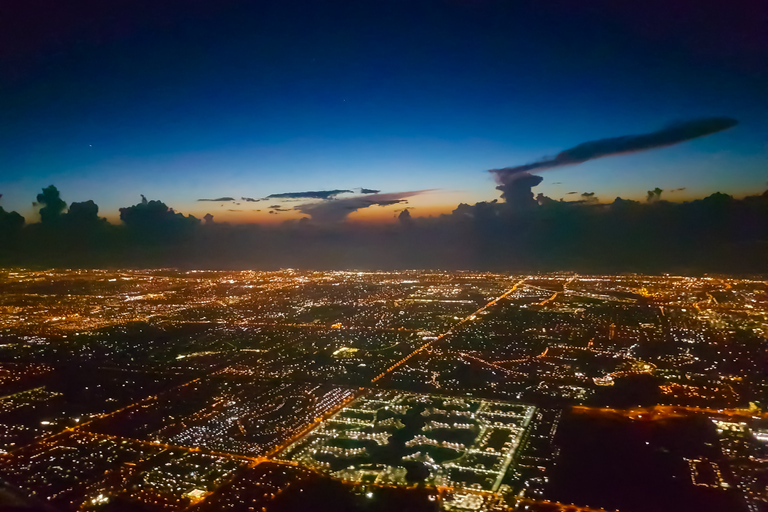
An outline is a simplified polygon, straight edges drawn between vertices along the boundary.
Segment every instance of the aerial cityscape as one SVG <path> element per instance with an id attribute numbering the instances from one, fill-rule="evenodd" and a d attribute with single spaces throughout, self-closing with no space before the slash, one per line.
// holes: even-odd
<path id="1" fill-rule="evenodd" d="M 0 473 L 5 484 L 3 494 L 21 503 L 58 510 L 272 510 L 311 509 L 318 493 L 339 494 L 363 511 L 367 501 L 386 507 L 406 498 L 412 510 L 684 510 L 764 511 L 768 509 L 768 378 L 768 284 L 764 279 L 638 275 L 518 274 L 422 271 L 389 272 L 108 270 L 12 270 L 0 272 L 0 387 Z"/>
<path id="2" fill-rule="evenodd" d="M 768 17 L 768 3 L 751 0 L 173 0 L 24 0 L 0 2 L 0 512 L 768 512 Z"/>

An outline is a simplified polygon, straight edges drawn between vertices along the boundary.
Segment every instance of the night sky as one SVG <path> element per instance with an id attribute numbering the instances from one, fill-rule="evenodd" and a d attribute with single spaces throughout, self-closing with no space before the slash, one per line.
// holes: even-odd
<path id="1" fill-rule="evenodd" d="M 118 208 L 139 203 L 141 194 L 199 218 L 210 212 L 218 222 L 271 222 L 300 218 L 323 202 L 374 195 L 379 204 L 350 214 L 350 220 L 393 220 L 407 199 L 412 218 L 451 212 L 457 205 L 501 198 L 490 170 L 527 164 L 595 139 L 653 132 L 675 122 L 724 116 L 739 121 L 733 128 L 670 146 L 608 157 L 538 172 L 544 181 L 533 190 L 557 200 L 588 192 L 608 203 L 618 196 L 643 201 L 647 190 L 660 187 L 668 201 L 689 201 L 718 191 L 741 197 L 768 189 L 767 5 L 753 0 L 548 1 L 291 1 L 22 1 L 3 4 L 0 16 L 0 205 L 37 221 L 32 203 L 42 188 L 54 183 L 66 202 L 94 200 L 108 220 L 119 223 Z M 240 198 L 328 190 L 344 190 L 328 199 L 278 197 L 251 203 Z M 236 201 L 197 201 L 231 197 Z"/>

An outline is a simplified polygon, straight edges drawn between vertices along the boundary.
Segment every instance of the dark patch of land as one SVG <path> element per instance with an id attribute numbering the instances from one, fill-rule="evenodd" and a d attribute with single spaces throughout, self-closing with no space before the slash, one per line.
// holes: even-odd
<path id="1" fill-rule="evenodd" d="M 747 512 L 735 489 L 710 488 L 692 485 L 688 465 L 684 458 L 695 459 L 705 458 L 720 465 L 727 472 L 727 465 L 721 454 L 714 426 L 709 420 L 703 417 L 680 417 L 636 420 L 596 415 L 569 413 L 564 415 L 556 439 L 561 450 L 559 460 L 550 475 L 550 481 L 545 493 L 548 500 L 586 505 L 625 512 L 677 512 L 687 510 L 702 512 Z"/>

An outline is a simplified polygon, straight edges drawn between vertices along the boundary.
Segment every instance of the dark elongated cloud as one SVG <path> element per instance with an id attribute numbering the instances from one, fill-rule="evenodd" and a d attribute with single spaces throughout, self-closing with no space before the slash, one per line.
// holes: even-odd
<path id="1" fill-rule="evenodd" d="M 673 124 L 657 131 L 645 134 L 629 135 L 586 142 L 565 150 L 553 157 L 519 166 L 489 170 L 494 174 L 503 198 L 509 200 L 520 195 L 521 184 L 513 183 L 525 175 L 527 183 L 534 183 L 529 177 L 531 171 L 541 171 L 568 165 L 574 165 L 598 158 L 648 150 L 672 145 L 715 133 L 735 126 L 739 121 L 724 117 L 711 117 Z"/>
<path id="2" fill-rule="evenodd" d="M 373 189 L 361 188 L 360 191 L 363 194 L 376 194 L 380 192 L 380 190 Z"/>
<path id="3" fill-rule="evenodd" d="M 241 201 L 250 202 L 257 202 L 261 200 L 262 199 L 258 199 L 249 197 L 241 197 Z"/>
<path id="4" fill-rule="evenodd" d="M 345 220 L 349 214 L 355 211 L 377 205 L 380 206 L 386 206 L 403 203 L 407 202 L 407 198 L 422 194 L 429 190 L 420 190 L 418 191 L 409 191 L 405 192 L 377 194 L 339 199 L 328 201 L 298 205 L 293 209 L 310 216 L 313 221 L 325 223 L 332 222 L 339 222 Z"/>
<path id="5" fill-rule="evenodd" d="M 603 157 L 647 150 L 676 144 L 718 132 L 732 127 L 739 123 L 735 119 L 724 118 L 707 118 L 674 124 L 657 131 L 645 134 L 623 136 L 596 140 L 583 143 L 569 149 L 564 150 L 554 157 L 516 167 L 497 169 L 489 171 L 498 174 L 511 174 L 541 170 L 568 165 L 579 164 L 594 159 Z"/>
<path id="6" fill-rule="evenodd" d="M 297 192 L 272 194 L 266 197 L 266 199 L 329 199 L 343 193 L 353 193 L 353 190 L 347 190 L 335 189 L 337 190 L 317 191 L 313 191 Z"/>
<path id="7" fill-rule="evenodd" d="M 198 201 L 221 202 L 231 202 L 236 200 L 232 197 L 220 197 L 218 198 L 212 198 L 214 199 L 208 198 L 202 198 L 196 200 Z"/>

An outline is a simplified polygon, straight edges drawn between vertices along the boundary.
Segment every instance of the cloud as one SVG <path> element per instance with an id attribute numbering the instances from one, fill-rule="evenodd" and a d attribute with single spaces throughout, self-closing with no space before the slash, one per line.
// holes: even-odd
<path id="1" fill-rule="evenodd" d="M 502 192 L 501 198 L 511 204 L 515 204 L 515 208 L 522 209 L 535 206 L 538 204 L 535 200 L 532 188 L 539 185 L 543 181 L 542 177 L 525 172 L 510 174 L 497 174 L 497 181 L 499 184 L 496 188 Z"/>
<path id="2" fill-rule="evenodd" d="M 420 190 L 418 191 L 409 191 L 405 192 L 377 194 L 339 199 L 328 201 L 298 205 L 294 209 L 311 217 L 313 221 L 324 223 L 335 222 L 339 222 L 345 220 L 347 216 L 355 211 L 377 205 L 380 206 L 386 206 L 405 203 L 408 198 L 428 192 L 428 190 Z"/>
<path id="3" fill-rule="evenodd" d="M 175 211 L 162 202 L 142 199 L 141 203 L 121 209 L 122 225 L 112 225 L 98 218 L 98 205 L 89 201 L 74 204 L 57 222 L 44 227 L 36 223 L 25 226 L 22 216 L 0 210 L 0 266 L 95 267 L 265 268 L 350 269 L 432 268 L 492 270 L 501 272 L 567 269 L 584 272 L 764 273 L 768 254 L 768 192 L 739 199 L 720 193 L 686 202 L 616 200 L 596 207 L 587 199 L 596 197 L 587 192 L 576 201 L 556 201 L 539 194 L 537 206 L 520 211 L 501 201 L 461 204 L 451 214 L 407 220 L 404 201 L 426 190 L 322 200 L 291 209 L 304 211 L 315 220 L 280 222 L 278 211 L 270 214 L 273 222 L 262 225 L 215 223 L 206 215 L 206 224 Z M 390 215 L 401 214 L 389 224 L 335 222 L 322 225 L 319 221 L 339 221 L 357 209 L 401 203 L 389 209 Z M 72 230 L 67 218 L 83 217 Z M 80 229 L 87 223 L 94 229 Z"/>
<path id="4" fill-rule="evenodd" d="M 25 218 L 15 211 L 8 212 L 0 206 L 0 240 L 11 233 L 18 232 L 20 231 L 25 222 Z M 2 245 L 8 247 L 7 243 Z"/>
<path id="5" fill-rule="evenodd" d="M 95 223 L 101 220 L 98 216 L 98 207 L 92 200 L 81 202 L 74 202 L 70 204 L 67 214 L 65 216 L 69 222 L 79 225 L 83 225 Z"/>
<path id="6" fill-rule="evenodd" d="M 360 191 L 360 193 L 365 194 L 376 194 L 380 192 L 380 190 L 370 189 L 365 188 L 361 188 Z"/>
<path id="7" fill-rule="evenodd" d="M 398 218 L 399 223 L 404 226 L 410 226 L 413 224 L 413 220 L 411 216 L 408 208 L 405 208 L 399 213 Z"/>
<path id="8" fill-rule="evenodd" d="M 579 193 L 576 191 L 570 191 L 565 194 L 566 195 L 570 195 Z"/>
<path id="9" fill-rule="evenodd" d="M 60 193 L 54 185 L 51 185 L 42 189 L 42 193 L 37 195 L 37 204 L 42 205 L 39 213 L 41 218 L 42 223 L 47 224 L 54 222 L 57 220 L 66 208 L 66 204 L 60 197 Z"/>
<path id="10" fill-rule="evenodd" d="M 687 190 L 686 189 L 686 187 L 678 187 L 680 188 L 676 188 L 669 191 L 671 193 L 679 192 Z"/>
<path id="11" fill-rule="evenodd" d="M 258 202 L 262 199 L 258 199 L 249 197 L 241 197 L 241 201 L 248 202 Z"/>
<path id="12" fill-rule="evenodd" d="M 522 184 L 513 184 L 520 175 L 531 176 L 530 171 L 541 171 L 568 165 L 574 165 L 598 158 L 648 150 L 672 145 L 715 133 L 735 126 L 739 122 L 733 119 L 722 117 L 711 117 L 673 124 L 651 133 L 607 138 L 586 142 L 565 150 L 553 157 L 519 166 L 489 170 L 494 174 L 503 198 L 508 200 L 517 195 L 528 195 L 516 192 L 512 188 L 522 188 Z M 526 178 L 525 184 L 534 183 L 530 178 Z"/>
<path id="13" fill-rule="evenodd" d="M 649 202 L 658 201 L 661 199 L 661 195 L 664 191 L 664 190 L 657 187 L 653 190 L 651 190 L 647 191 L 647 195 L 646 200 Z"/>
<path id="14" fill-rule="evenodd" d="M 355 193 L 351 190 L 334 189 L 336 190 L 316 191 L 294 192 L 287 193 L 271 194 L 264 199 L 330 199 L 340 194 L 347 193 Z"/>
<path id="15" fill-rule="evenodd" d="M 121 220 L 129 230 L 139 233 L 154 241 L 161 241 L 178 237 L 183 237 L 191 234 L 200 221 L 191 215 L 186 216 L 173 210 L 161 201 L 155 200 L 148 201 L 145 196 L 141 195 L 142 201 L 135 205 L 119 209 Z"/>
<path id="16" fill-rule="evenodd" d="M 221 197 L 212 199 L 207 198 L 203 198 L 197 199 L 197 201 L 202 202 L 202 201 L 215 202 L 231 202 L 236 200 L 232 197 Z"/>

